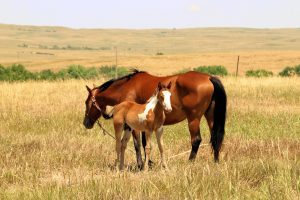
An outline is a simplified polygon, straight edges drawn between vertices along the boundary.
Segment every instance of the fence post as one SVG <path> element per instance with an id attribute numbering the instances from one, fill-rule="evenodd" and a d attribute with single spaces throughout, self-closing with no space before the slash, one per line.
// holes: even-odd
<path id="1" fill-rule="evenodd" d="M 117 55 L 118 56 L 117 52 L 118 54 L 117 49 L 117 47 L 115 47 L 115 63 L 116 61 L 115 66 L 115 79 L 119 78 L 118 77 L 117 70 L 118 60 L 116 59 L 118 59 Z"/>
<path id="2" fill-rule="evenodd" d="M 237 59 L 236 73 L 236 78 L 238 76 L 239 62 L 239 55 Z"/>

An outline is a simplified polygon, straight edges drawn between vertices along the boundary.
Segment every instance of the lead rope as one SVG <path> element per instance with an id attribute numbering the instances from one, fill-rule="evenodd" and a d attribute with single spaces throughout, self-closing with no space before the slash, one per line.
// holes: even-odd
<path id="1" fill-rule="evenodd" d="M 116 140 L 114 136 L 109 133 L 102 125 L 99 121 L 98 119 L 97 122 L 97 123 L 101 129 L 104 136 L 107 134 L 108 135 L 115 140 Z"/>
<path id="2" fill-rule="evenodd" d="M 102 131 L 102 132 L 105 137 L 106 133 L 108 135 L 115 140 L 116 140 L 114 136 L 113 135 L 109 133 L 110 132 L 106 130 L 99 121 L 98 119 L 97 122 L 97 123 Z M 132 152 L 135 153 L 131 148 L 127 148 Z"/>

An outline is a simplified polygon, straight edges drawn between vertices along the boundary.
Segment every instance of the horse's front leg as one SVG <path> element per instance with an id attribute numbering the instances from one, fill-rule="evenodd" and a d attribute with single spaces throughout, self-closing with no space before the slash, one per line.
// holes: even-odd
<path id="1" fill-rule="evenodd" d="M 148 171 L 148 166 L 150 157 L 151 149 L 151 136 L 152 132 L 147 132 L 149 131 L 145 132 L 146 142 L 145 150 L 146 158 L 144 165 L 144 171 Z"/>
<path id="2" fill-rule="evenodd" d="M 143 165 L 142 157 L 141 152 L 141 148 L 140 135 L 140 131 L 132 130 L 132 133 L 134 145 L 136 153 L 137 164 L 139 169 L 142 169 Z"/>
<path id="3" fill-rule="evenodd" d="M 168 168 L 165 160 L 163 146 L 163 141 L 162 137 L 163 131 L 163 126 L 162 126 L 157 130 L 156 131 L 156 136 L 158 147 L 160 152 L 161 160 L 161 165 L 162 167 L 167 169 Z"/>

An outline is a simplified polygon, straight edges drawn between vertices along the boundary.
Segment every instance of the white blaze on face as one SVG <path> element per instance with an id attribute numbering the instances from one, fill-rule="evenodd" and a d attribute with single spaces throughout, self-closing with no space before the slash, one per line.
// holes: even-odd
<path id="1" fill-rule="evenodd" d="M 139 114 L 138 115 L 139 121 L 142 122 L 147 119 L 146 118 L 146 117 L 149 111 L 154 109 L 154 108 L 156 105 L 158 100 L 157 100 L 156 96 L 153 96 L 146 105 L 146 107 L 143 113 Z"/>
<path id="2" fill-rule="evenodd" d="M 163 102 L 164 106 L 164 109 L 168 111 L 172 111 L 171 103 L 170 99 L 171 93 L 168 91 L 163 91 L 162 94 L 163 92 L 164 100 L 164 104 Z"/>

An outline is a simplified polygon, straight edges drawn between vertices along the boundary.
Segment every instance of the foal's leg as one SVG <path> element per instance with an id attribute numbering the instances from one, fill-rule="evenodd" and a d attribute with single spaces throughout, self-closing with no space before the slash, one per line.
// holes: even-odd
<path id="1" fill-rule="evenodd" d="M 144 151 L 145 158 L 146 160 L 146 148 L 145 150 L 146 146 L 146 138 L 144 130 L 142 133 L 142 143 Z M 149 163 L 148 164 L 150 168 L 151 166 L 155 164 L 154 163 L 149 157 Z"/>
<path id="2" fill-rule="evenodd" d="M 127 130 L 129 129 L 125 130 L 124 135 L 121 141 L 121 153 L 120 166 L 120 170 L 123 170 L 124 166 L 125 148 L 126 149 L 128 141 L 129 141 L 131 134 L 131 130 Z"/>
<path id="3" fill-rule="evenodd" d="M 144 165 L 144 170 L 147 171 L 148 171 L 148 167 L 150 155 L 151 149 L 151 134 L 153 133 L 149 132 L 145 132 L 146 140 L 146 145 L 145 149 L 146 159 Z"/>
<path id="4" fill-rule="evenodd" d="M 138 131 L 132 130 L 132 133 L 134 145 L 136 153 L 137 164 L 139 169 L 142 169 L 143 165 L 142 157 L 141 152 L 141 147 L 140 136 L 140 132 Z"/>
<path id="5" fill-rule="evenodd" d="M 194 118 L 188 118 L 188 125 L 191 138 L 191 142 L 192 148 L 189 158 L 189 160 L 194 160 L 196 158 L 197 152 L 199 148 L 199 146 L 202 140 L 200 133 L 200 118 L 196 118 L 196 117 Z"/>
<path id="6" fill-rule="evenodd" d="M 157 130 L 156 131 L 156 135 L 158 146 L 160 152 L 161 158 L 161 164 L 163 168 L 167 168 L 167 165 L 165 161 L 163 149 L 163 140 L 162 136 L 163 132 L 163 127 L 161 127 Z"/>
<path id="7" fill-rule="evenodd" d="M 123 124 L 118 122 L 114 121 L 115 136 L 116 142 L 116 150 L 117 156 L 116 163 L 116 167 L 118 167 L 118 165 L 120 162 L 121 145 L 121 137 L 123 129 Z"/>

